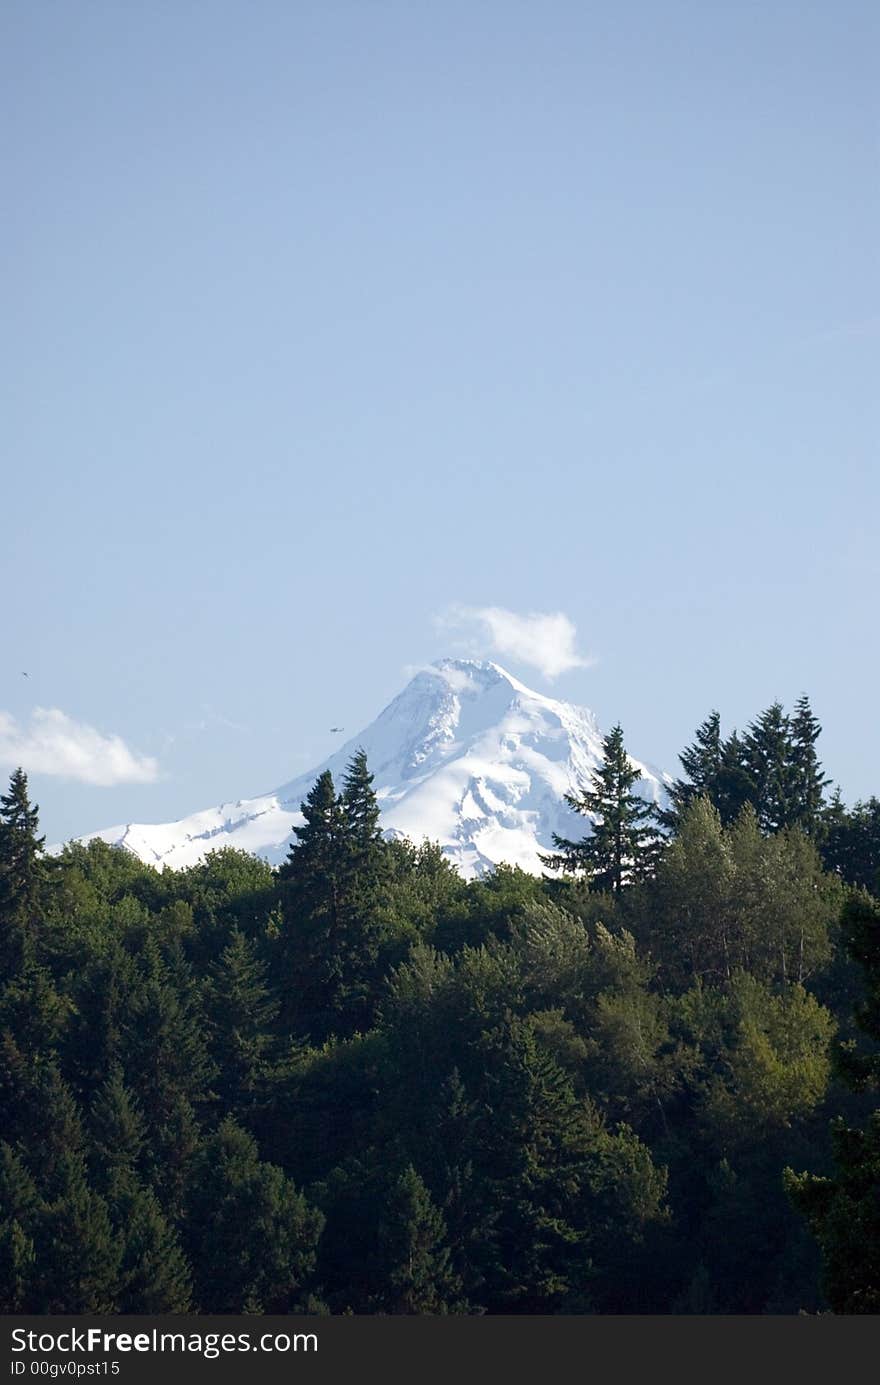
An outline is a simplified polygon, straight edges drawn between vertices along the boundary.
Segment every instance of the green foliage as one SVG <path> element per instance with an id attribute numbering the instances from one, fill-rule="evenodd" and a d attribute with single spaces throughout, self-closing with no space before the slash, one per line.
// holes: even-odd
<path id="1" fill-rule="evenodd" d="M 186 1241 L 193 1270 L 196 1297 L 202 1312 L 227 1313 L 287 1313 L 301 1308 L 315 1259 L 315 1248 L 324 1222 L 319 1212 L 310 1206 L 277 1166 L 260 1161 L 256 1141 L 228 1117 L 200 1150 L 189 1170 L 184 1224 Z"/>
<path id="2" fill-rule="evenodd" d="M 793 716 L 788 715 L 777 700 L 754 720 L 742 737 L 735 731 L 726 740 L 722 738 L 720 714 L 714 710 L 697 731 L 694 743 L 679 755 L 687 778 L 676 781 L 670 789 L 670 807 L 660 817 L 675 832 L 684 814 L 697 798 L 705 797 L 717 811 L 725 827 L 736 821 L 745 807 L 751 807 L 762 832 L 769 833 L 796 826 L 809 836 L 821 841 L 825 830 L 825 791 L 830 781 L 824 774 L 815 748 L 822 729 L 805 694 L 797 701 Z"/>
<path id="3" fill-rule="evenodd" d="M 451 1254 L 447 1243 L 445 1222 L 417 1171 L 409 1163 L 390 1188 L 390 1194 L 379 1225 L 378 1240 L 378 1265 L 385 1292 L 375 1303 L 375 1310 L 398 1314 L 444 1314 L 455 1310 L 462 1288 L 451 1268 Z"/>
<path id="4" fill-rule="evenodd" d="M 834 1031 L 833 1017 L 801 987 L 790 986 L 780 995 L 746 972 L 736 972 L 728 988 L 718 998 L 710 1024 L 699 1035 L 705 1075 L 701 1081 L 703 1116 L 715 1140 L 728 1152 L 773 1131 L 790 1127 L 797 1118 L 808 1115 L 819 1105 L 827 1089 L 831 1067 L 830 1046 Z"/>
<path id="5" fill-rule="evenodd" d="M 834 1177 L 785 1170 L 786 1187 L 795 1205 L 804 1213 L 821 1247 L 824 1265 L 824 1287 L 832 1307 L 837 1313 L 880 1313 L 880 1110 L 874 1110 L 863 1130 L 852 1128 L 840 1117 L 833 1124 Z M 848 900 L 842 919 L 842 934 L 849 952 L 865 972 L 866 998 L 856 1011 L 857 1024 L 871 1045 L 880 1044 L 880 904 L 865 893 L 853 893 Z M 848 1047 L 840 1056 L 842 1073 L 856 1089 L 880 1087 L 880 1054 L 874 1047 L 861 1054 Z"/>
<path id="6" fill-rule="evenodd" d="M 847 895 L 841 876 L 871 871 L 870 813 L 821 804 L 825 781 L 814 752 L 819 729 L 804 698 L 790 719 L 776 706 L 743 736 L 723 739 L 714 713 L 685 755 L 662 858 L 618 730 L 609 740 L 588 870 L 542 880 L 505 866 L 474 882 L 460 879 L 436 845 L 383 841 L 366 757 L 354 755 L 338 794 L 328 774 L 309 793 L 289 859 L 279 872 L 239 851 L 219 851 L 188 871 L 158 873 L 116 847 L 72 844 L 47 861 L 22 775 L 3 800 L 0 1011 L 0 1305 L 6 1312 L 351 1312 L 415 1313 L 730 1312 L 863 1311 L 875 1302 L 877 1121 L 855 1128 L 880 1070 L 874 1047 L 880 1036 L 880 906 L 866 893 Z M 784 1166 L 809 1169 L 788 1183 L 824 1252 L 826 1300 L 818 1282 L 818 1252 L 782 1185 Z M 831 1071 L 835 1026 L 843 1037 L 835 1068 L 864 1094 L 843 1094 Z M 855 1000 L 861 1029 L 855 1043 L 850 1012 Z"/>
<path id="7" fill-rule="evenodd" d="M 224 1108 L 243 1117 L 262 1098 L 273 1071 L 273 1055 L 276 1045 L 273 1028 L 280 1006 L 269 989 L 266 967 L 244 934 L 236 928 L 217 961 L 210 964 L 205 989 L 205 1007 L 210 1052 L 217 1072 L 214 1087 Z"/>
<path id="8" fill-rule="evenodd" d="M 110 1205 L 111 1215 L 123 1245 L 117 1291 L 117 1310 L 121 1313 L 163 1314 L 191 1312 L 191 1274 L 177 1231 L 163 1213 L 159 1200 L 151 1188 L 142 1184 L 120 1189 Z"/>
<path id="9" fill-rule="evenodd" d="M 36 1276 L 36 1256 L 33 1238 L 40 1201 L 36 1184 L 21 1158 L 9 1144 L 0 1141 L 0 1311 L 7 1314 L 27 1312 L 34 1297 Z"/>
<path id="10" fill-rule="evenodd" d="M 849 1128 L 842 1119 L 833 1126 L 833 1145 L 836 1175 L 832 1178 L 786 1171 L 786 1187 L 793 1201 L 805 1215 L 821 1245 L 824 1263 L 823 1280 L 828 1299 L 835 1312 L 849 1314 L 880 1314 L 880 1111 L 874 1111 L 864 1130 Z"/>
<path id="11" fill-rule="evenodd" d="M 180 1098 L 187 1101 L 198 1110 L 213 1097 L 211 1085 L 216 1070 L 210 1059 L 204 1039 L 205 1026 L 198 993 L 185 965 L 174 968 L 164 959 L 156 946 L 149 942 L 139 958 L 139 983 L 131 1001 L 120 1043 L 120 1060 L 129 1082 L 135 1082 L 145 1117 L 152 1127 L 159 1128 L 170 1118 Z"/>
<path id="12" fill-rule="evenodd" d="M 351 762 L 341 797 L 337 795 L 329 770 L 320 776 L 302 805 L 304 825 L 293 829 L 296 840 L 281 871 L 283 911 L 282 964 L 287 982 L 286 1019 L 293 1028 L 324 1040 L 332 1034 L 347 1035 L 369 1026 L 378 996 L 378 962 L 382 940 L 381 922 L 384 886 L 388 877 L 385 848 L 377 829 L 378 811 L 364 757 L 359 753 Z"/>
<path id="13" fill-rule="evenodd" d="M 117 1311 L 123 1253 L 123 1238 L 114 1228 L 107 1202 L 89 1187 L 82 1158 L 78 1154 L 66 1152 L 59 1157 L 53 1181 L 56 1187 L 55 1195 L 48 1199 L 37 1215 L 34 1239 L 36 1262 L 35 1304 L 30 1310 L 45 1313 L 97 1314 Z"/>
<path id="14" fill-rule="evenodd" d="M 833 871 L 849 884 L 880 896 L 880 800 L 875 795 L 864 802 L 857 802 L 851 810 L 847 810 L 836 792 L 822 822 L 821 843 L 822 857 L 827 869 Z"/>
<path id="15" fill-rule="evenodd" d="M 676 837 L 668 844 L 655 879 L 632 905 L 635 932 L 659 959 L 665 976 L 676 987 L 687 985 L 690 978 L 728 982 L 736 969 L 745 969 L 766 980 L 801 984 L 829 961 L 831 954 L 830 927 L 839 912 L 843 896 L 838 881 L 824 874 L 814 845 L 798 830 L 784 830 L 772 837 L 762 835 L 754 812 L 747 806 L 735 823 L 724 829 L 718 811 L 703 797 L 683 811 Z"/>
<path id="16" fill-rule="evenodd" d="M 576 795 L 565 795 L 570 808 L 594 819 L 590 835 L 576 842 L 553 835 L 555 853 L 540 858 L 550 869 L 586 872 L 593 888 L 619 894 L 626 885 L 650 875 L 659 847 L 655 807 L 632 790 L 640 778 L 640 773 L 631 762 L 624 747 L 622 728 L 618 724 L 603 740 L 603 764 L 593 775 L 593 786 Z"/>
<path id="17" fill-rule="evenodd" d="M 0 981 L 4 981 L 18 970 L 34 945 L 39 918 L 43 872 L 40 854 L 45 839 L 38 836 L 38 807 L 30 804 L 27 788 L 27 777 L 20 768 L 12 774 L 8 792 L 0 796 Z"/>

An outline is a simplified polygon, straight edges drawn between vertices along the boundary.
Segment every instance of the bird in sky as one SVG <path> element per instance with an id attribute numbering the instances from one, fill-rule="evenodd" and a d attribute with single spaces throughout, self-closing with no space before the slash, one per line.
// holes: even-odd
<path id="1" fill-rule="evenodd" d="M 333 726 L 335 727 L 330 728 L 330 733 L 333 734 L 341 733 L 345 729 L 342 727 Z"/>
<path id="2" fill-rule="evenodd" d="M 22 671 L 22 676 L 27 678 L 30 675 L 26 672 Z"/>

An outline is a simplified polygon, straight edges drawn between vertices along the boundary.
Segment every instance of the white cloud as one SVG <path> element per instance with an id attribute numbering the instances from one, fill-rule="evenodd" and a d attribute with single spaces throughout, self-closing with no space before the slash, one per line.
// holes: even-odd
<path id="1" fill-rule="evenodd" d="M 576 627 L 564 613 L 532 613 L 523 615 L 498 607 L 477 607 L 455 606 L 439 620 L 441 625 L 461 628 L 476 627 L 491 651 L 501 656 L 507 656 L 538 669 L 550 680 L 573 668 L 590 666 L 594 661 L 579 654 L 576 649 Z"/>
<path id="2" fill-rule="evenodd" d="M 155 759 L 132 752 L 119 736 L 103 734 L 91 726 L 74 720 L 60 710 L 37 707 L 33 710 L 29 725 L 19 725 L 12 716 L 0 710 L 0 766 L 12 769 L 20 765 L 25 771 L 74 779 L 87 784 L 107 787 L 127 783 L 151 783 L 158 778 L 158 764 Z"/>

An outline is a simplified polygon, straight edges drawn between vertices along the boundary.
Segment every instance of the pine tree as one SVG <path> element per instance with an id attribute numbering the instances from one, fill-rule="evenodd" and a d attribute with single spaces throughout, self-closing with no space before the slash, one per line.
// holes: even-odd
<path id="1" fill-rule="evenodd" d="M 120 1269 L 124 1247 L 122 1238 L 114 1229 L 106 1201 L 88 1186 L 83 1158 L 77 1154 L 63 1154 L 56 1173 L 57 1192 L 40 1213 L 35 1235 L 39 1312 L 60 1314 L 98 1314 L 116 1311 Z"/>
<path id="2" fill-rule="evenodd" d="M 34 1311 L 34 1295 L 36 1263 L 33 1235 L 40 1200 L 35 1183 L 19 1155 L 6 1142 L 0 1142 L 0 1312 L 8 1314 Z"/>
<path id="3" fill-rule="evenodd" d="M 369 1028 L 373 1020 L 376 1001 L 381 990 L 382 979 L 378 974 L 378 961 L 383 930 L 382 913 L 387 901 L 387 889 L 390 878 L 390 856 L 379 825 L 380 811 L 365 751 L 360 747 L 347 765 L 341 798 L 344 819 L 348 877 L 345 894 L 345 971 L 342 1002 L 350 1021 L 345 1030 Z"/>
<path id="4" fill-rule="evenodd" d="M 679 778 L 668 790 L 671 808 L 658 814 L 666 827 L 676 828 L 682 814 L 695 799 L 702 796 L 715 803 L 722 766 L 723 745 L 720 730 L 721 722 L 720 713 L 714 709 L 696 731 L 694 743 L 680 752 L 679 759 L 687 777 L 686 781 Z"/>
<path id="5" fill-rule="evenodd" d="M 694 743 L 681 752 L 679 758 L 688 779 L 678 779 L 669 790 L 671 808 L 658 811 L 658 820 L 669 829 L 677 830 L 685 812 L 698 797 L 706 798 L 716 810 L 725 826 L 736 820 L 746 803 L 755 802 L 756 790 L 747 770 L 744 743 L 735 730 L 726 740 L 721 737 L 720 713 L 715 709 L 696 731 Z"/>
<path id="6" fill-rule="evenodd" d="M 764 832 L 774 832 L 794 824 L 800 811 L 798 777 L 795 767 L 790 720 L 777 700 L 750 725 L 743 743 L 743 760 L 745 769 L 755 788 L 754 804 L 760 826 Z"/>
<path id="7" fill-rule="evenodd" d="M 632 765 L 624 746 L 622 728 L 618 724 L 603 740 L 603 766 L 593 774 L 593 787 L 576 796 L 566 794 L 566 801 L 574 811 L 593 817 L 592 834 L 576 843 L 553 834 L 555 853 L 540 857 L 543 863 L 553 869 L 588 872 L 592 889 L 613 891 L 617 895 L 627 885 L 650 874 L 657 853 L 659 838 L 656 826 L 656 808 L 632 790 L 641 777 L 639 771 Z"/>
<path id="8" fill-rule="evenodd" d="M 532 1024 L 512 1016 L 483 1036 L 480 1055 L 485 1071 L 483 1082 L 489 1118 L 484 1125 L 480 1167 L 484 1177 L 484 1198 L 498 1213 L 498 1273 L 487 1280 L 484 1300 L 489 1311 L 536 1313 L 582 1311 L 591 1306 L 590 1279 L 598 1273 L 597 1257 L 616 1247 L 618 1256 L 639 1234 L 643 1225 L 658 1215 L 665 1186 L 664 1174 L 655 1168 L 648 1152 L 625 1126 L 611 1136 L 591 1101 L 577 1098 L 570 1077 L 539 1041 Z"/>
<path id="9" fill-rule="evenodd" d="M 380 852 L 383 839 L 379 825 L 380 810 L 373 787 L 374 777 L 368 768 L 366 752 L 360 747 L 349 761 L 343 781 L 342 803 L 347 829 L 346 837 L 349 850 L 357 860 L 357 869 L 363 869 L 365 864 L 372 863 Z"/>
<path id="10" fill-rule="evenodd" d="M 121 1067 L 114 1064 L 107 1078 L 96 1094 L 90 1110 L 91 1146 L 96 1185 L 111 1193 L 116 1187 L 138 1183 L 146 1140 L 147 1128 L 135 1097 L 125 1084 Z"/>
<path id="11" fill-rule="evenodd" d="M 183 1314 L 191 1311 L 192 1282 L 190 1268 L 182 1249 L 177 1231 L 168 1221 L 153 1190 L 141 1184 L 119 1193 L 110 1203 L 111 1215 L 122 1236 L 123 1246 L 117 1295 L 118 1313 Z"/>
<path id="12" fill-rule="evenodd" d="M 379 1227 L 379 1260 L 385 1288 L 375 1306 L 377 1310 L 398 1314 L 444 1314 L 455 1310 L 461 1294 L 461 1285 L 451 1268 L 450 1253 L 443 1216 L 433 1202 L 423 1181 L 412 1165 L 407 1165 L 393 1184 Z"/>
<path id="13" fill-rule="evenodd" d="M 337 795 L 329 770 L 320 776 L 302 805 L 304 825 L 293 830 L 297 839 L 279 873 L 285 918 L 283 948 L 286 977 L 285 1019 L 319 1043 L 332 1034 L 346 1036 L 369 1026 L 376 999 L 380 895 L 386 868 L 386 853 L 378 830 L 378 807 L 363 752 L 358 752 L 349 766 L 342 795 Z"/>
<path id="14" fill-rule="evenodd" d="M 151 942 L 144 949 L 142 956 L 143 977 L 133 996 L 120 1040 L 120 1059 L 128 1084 L 136 1094 L 147 1123 L 153 1131 L 168 1119 L 180 1098 L 186 1099 L 196 1111 L 212 1099 L 211 1082 L 216 1073 L 204 1040 L 204 1023 L 187 969 L 179 961 L 171 968 Z"/>
<path id="15" fill-rule="evenodd" d="M 106 1200 L 112 1225 L 122 1247 L 116 1298 L 119 1313 L 184 1313 L 189 1311 L 191 1298 L 190 1273 L 175 1230 L 169 1225 L 153 1190 L 145 1185 L 140 1171 L 146 1140 L 146 1127 L 134 1097 L 124 1083 L 121 1069 L 116 1065 L 95 1097 L 90 1115 L 94 1184 Z"/>
<path id="16" fill-rule="evenodd" d="M 209 1045 L 218 1073 L 214 1085 L 223 1109 L 241 1116 L 258 1100 L 271 1071 L 273 1044 L 273 1028 L 279 1007 L 268 987 L 265 967 L 258 957 L 254 945 L 236 928 L 217 962 L 211 964 L 205 995 Z"/>
<path id="17" fill-rule="evenodd" d="M 12 774 L 8 793 L 0 796 L 0 979 L 7 979 L 18 971 L 34 941 L 38 918 L 42 868 L 40 855 L 45 839 L 38 836 L 38 805 L 31 806 L 28 796 L 27 776 L 20 767 Z"/>
<path id="18" fill-rule="evenodd" d="M 118 938 L 112 936 L 98 955 L 89 960 L 72 980 L 73 1013 L 65 1035 L 64 1050 L 66 1070 L 70 1072 L 78 1091 L 89 1100 L 106 1076 L 121 1059 L 123 1051 L 123 1037 L 130 1023 L 136 997 L 143 981 L 136 960 Z"/>
<path id="19" fill-rule="evenodd" d="M 332 1032 L 343 966 L 340 937 L 343 921 L 343 900 L 347 871 L 342 804 L 328 770 L 317 779 L 301 807 L 304 824 L 293 829 L 296 840 L 279 872 L 284 920 L 282 947 L 284 980 L 283 1017 L 287 1025 L 322 1040 Z"/>
<path id="20" fill-rule="evenodd" d="M 29 1170 L 36 1180 L 42 1195 L 52 1198 L 58 1192 L 66 1155 L 83 1158 L 85 1144 L 79 1108 L 55 1058 L 20 1052 L 8 1032 L 0 1040 L 0 1106 L 3 1134 L 10 1143 L 26 1153 Z"/>
<path id="21" fill-rule="evenodd" d="M 453 1067 L 449 1076 L 440 1088 L 424 1156 L 430 1163 L 430 1186 L 444 1217 L 451 1259 L 451 1267 L 462 1287 L 462 1299 L 472 1312 L 480 1304 L 481 1292 L 487 1280 L 497 1281 L 501 1270 L 498 1261 L 496 1227 L 498 1212 L 488 1205 L 476 1168 L 480 1130 L 484 1117 L 480 1105 L 470 1100 L 457 1067 Z"/>
<path id="22" fill-rule="evenodd" d="M 156 1191 L 167 1214 L 175 1219 L 181 1213 L 185 1189 L 193 1160 L 202 1142 L 202 1132 L 191 1102 L 183 1093 L 178 1092 L 171 1097 L 170 1106 L 157 1126 L 152 1130 L 147 1160 L 149 1181 Z"/>
<path id="23" fill-rule="evenodd" d="M 47 969 L 37 961 L 31 950 L 27 949 L 17 973 L 0 985 L 0 1032 L 10 1034 L 21 1051 L 47 1056 L 55 1050 L 64 1029 L 70 1010 L 69 1002 L 59 994 Z"/>
<path id="24" fill-rule="evenodd" d="M 296 840 L 291 846 L 286 860 L 279 871 L 279 879 L 293 884 L 297 904 L 314 915 L 326 915 L 328 929 L 336 925 L 339 899 L 347 864 L 344 843 L 344 818 L 341 799 L 337 794 L 330 771 L 323 771 L 300 806 L 304 822 L 292 830 Z"/>
<path id="25" fill-rule="evenodd" d="M 841 1117 L 831 1124 L 836 1173 L 830 1178 L 785 1170 L 785 1185 L 791 1199 L 806 1217 L 821 1248 L 824 1265 L 824 1287 L 833 1311 L 848 1314 L 880 1314 L 880 1110 L 875 1110 L 863 1130 L 849 1128 Z M 875 1045 L 880 1042 L 880 904 L 863 893 L 853 893 L 843 910 L 842 933 L 848 951 L 864 970 L 867 998 L 855 1011 L 858 1027 Z M 876 1048 L 864 1053 L 846 1046 L 839 1057 L 843 1077 L 856 1089 L 880 1088 L 880 1052 Z"/>
<path id="26" fill-rule="evenodd" d="M 201 1311 L 219 1313 L 263 1312 L 280 1313 L 295 1311 L 302 1304 L 315 1259 L 315 1248 L 324 1221 L 277 1166 L 260 1161 L 255 1140 L 228 1117 L 194 1159 L 188 1184 L 185 1222 L 187 1246 L 194 1272 L 195 1292 Z"/>
<path id="27" fill-rule="evenodd" d="M 837 789 L 824 813 L 821 829 L 820 849 L 826 869 L 833 871 L 849 884 L 880 896 L 880 799 L 873 797 L 864 802 L 856 802 L 851 810 L 847 810 Z"/>
<path id="28" fill-rule="evenodd" d="M 823 774 L 815 746 L 822 729 L 821 725 L 813 713 L 807 695 L 802 695 L 795 706 L 795 711 L 790 723 L 791 751 L 793 771 L 796 785 L 796 804 L 792 825 L 798 826 L 810 836 L 815 836 L 819 828 L 824 805 L 824 793 L 831 780 Z"/>
<path id="29" fill-rule="evenodd" d="M 719 773 L 712 799 L 713 804 L 719 813 L 723 825 L 727 826 L 735 822 L 748 804 L 755 805 L 757 798 L 757 790 L 749 771 L 744 739 L 735 731 L 722 743 Z"/>

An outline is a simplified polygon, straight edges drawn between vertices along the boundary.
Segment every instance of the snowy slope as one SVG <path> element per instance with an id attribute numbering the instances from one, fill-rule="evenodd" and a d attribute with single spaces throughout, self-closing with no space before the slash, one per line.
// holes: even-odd
<path id="1" fill-rule="evenodd" d="M 90 835 L 126 847 L 147 863 L 175 868 L 192 865 L 213 849 L 232 845 L 279 863 L 286 856 L 292 827 L 301 821 L 300 804 L 319 773 L 329 768 L 338 785 L 355 749 L 365 748 L 387 833 L 437 841 L 464 876 L 471 877 L 502 861 L 540 874 L 538 852 L 551 849 L 553 832 L 576 839 L 586 834 L 588 823 L 566 807 L 562 796 L 584 784 L 601 761 L 601 737 L 592 712 L 533 692 L 493 662 L 445 659 L 418 673 L 372 724 L 322 764 L 268 794 L 224 804 L 165 825 L 127 824 Z M 648 800 L 663 798 L 665 777 L 634 760 L 642 776 L 638 789 Z"/>

